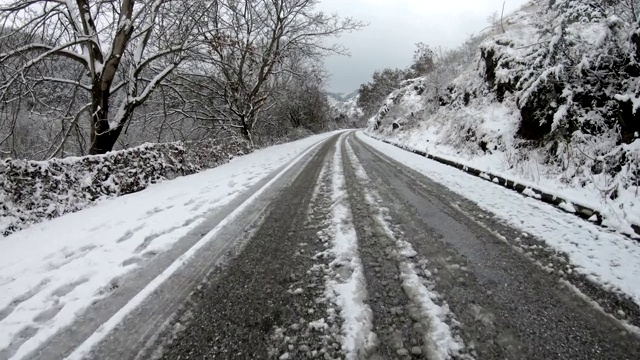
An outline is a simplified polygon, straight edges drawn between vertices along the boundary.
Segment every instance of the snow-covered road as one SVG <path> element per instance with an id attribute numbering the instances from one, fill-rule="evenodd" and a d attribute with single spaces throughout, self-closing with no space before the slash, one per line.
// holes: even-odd
<path id="1" fill-rule="evenodd" d="M 331 136 L 324 134 L 288 144 L 271 147 L 233 160 L 229 163 L 211 170 L 154 185 L 141 192 L 107 200 L 91 208 L 39 224 L 0 240 L 0 354 L 0 358 L 21 358 L 44 342 L 62 328 L 72 323 L 79 314 L 97 300 L 106 297 L 119 286 L 119 278 L 145 265 L 160 254 L 175 246 L 186 235 L 245 192 L 266 179 L 281 167 L 289 163 L 311 146 Z"/>
<path id="2" fill-rule="evenodd" d="M 548 246 L 567 255 L 576 270 L 596 282 L 627 295 L 640 306 L 640 244 L 620 234 L 607 230 L 563 212 L 533 198 L 523 196 L 496 185 L 489 184 L 459 170 L 370 138 L 362 134 L 359 138 L 399 163 L 417 171 L 454 192 L 474 202 L 481 208 L 491 213 L 497 219 L 523 232 L 520 237 L 532 235 L 544 241 Z"/>
<path id="3" fill-rule="evenodd" d="M 354 132 L 324 135 L 261 150 L 209 171 L 155 185 L 139 193 L 108 200 L 92 208 L 39 224 L 0 240 L 0 359 L 111 358 L 159 357 L 224 358 L 394 358 L 640 358 L 640 245 L 554 208 L 469 175 Z"/>

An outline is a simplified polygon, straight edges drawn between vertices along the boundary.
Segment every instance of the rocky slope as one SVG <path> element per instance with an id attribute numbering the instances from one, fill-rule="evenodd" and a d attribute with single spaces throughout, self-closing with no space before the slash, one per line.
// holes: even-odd
<path id="1" fill-rule="evenodd" d="M 630 223 L 640 223 L 640 119 L 637 110 L 640 106 L 640 25 L 636 1 L 566 0 L 534 0 L 490 29 L 470 39 L 458 49 L 450 51 L 437 59 L 436 68 L 426 76 L 406 81 L 386 99 L 380 110 L 367 124 L 371 134 L 417 149 L 444 156 L 496 173 L 504 174 L 600 210 L 606 215 L 605 224 L 628 231 Z"/>

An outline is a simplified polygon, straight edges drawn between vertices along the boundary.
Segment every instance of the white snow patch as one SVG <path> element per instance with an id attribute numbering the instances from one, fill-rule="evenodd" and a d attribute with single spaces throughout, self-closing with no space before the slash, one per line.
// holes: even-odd
<path id="1" fill-rule="evenodd" d="M 329 326 L 326 322 L 324 318 L 321 318 L 321 319 L 314 321 L 312 321 L 308 324 L 309 328 L 310 328 L 317 331 L 325 330 L 329 328 Z"/>
<path id="2" fill-rule="evenodd" d="M 633 105 L 633 113 L 635 114 L 638 109 L 639 107 L 640 109 L 640 98 L 639 98 L 633 94 L 627 94 L 621 95 L 623 94 L 619 94 L 614 96 L 615 99 L 624 102 L 631 101 Z"/>
<path id="3" fill-rule="evenodd" d="M 305 291 L 301 288 L 297 288 L 295 289 L 290 291 L 291 294 L 296 295 L 302 294 Z"/>
<path id="4" fill-rule="evenodd" d="M 540 195 L 535 192 L 530 188 L 527 187 L 522 193 L 522 194 L 527 196 L 530 197 L 538 199 L 542 198 L 541 197 L 541 195 Z"/>
<path id="5" fill-rule="evenodd" d="M 558 207 L 570 213 L 576 213 L 576 210 L 572 203 L 568 202 L 563 202 L 559 204 Z"/>

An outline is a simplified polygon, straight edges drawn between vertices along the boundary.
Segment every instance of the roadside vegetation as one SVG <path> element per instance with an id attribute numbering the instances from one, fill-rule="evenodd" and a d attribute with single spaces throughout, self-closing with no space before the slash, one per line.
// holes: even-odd
<path id="1" fill-rule="evenodd" d="M 260 0 L 256 1 L 202 0 L 49 1 L 45 0 L 13 0 L 0 6 L 0 157 L 22 158 L 40 160 L 73 155 L 100 154 L 149 142 L 198 141 L 212 138 L 241 137 L 250 143 L 264 143 L 301 129 L 311 133 L 341 126 L 332 121 L 323 86 L 326 76 L 321 65 L 324 55 L 347 53 L 341 46 L 326 46 L 327 40 L 361 27 L 357 21 L 316 11 L 317 0 Z"/>

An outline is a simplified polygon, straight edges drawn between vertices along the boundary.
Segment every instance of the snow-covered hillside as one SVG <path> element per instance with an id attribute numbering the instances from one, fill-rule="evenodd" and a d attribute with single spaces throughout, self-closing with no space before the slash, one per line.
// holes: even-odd
<path id="1" fill-rule="evenodd" d="M 363 114 L 362 110 L 357 106 L 358 97 L 357 92 L 346 95 L 329 93 L 327 97 L 332 113 L 332 118 L 340 118 L 345 117 L 353 120 L 362 116 Z"/>
<path id="2" fill-rule="evenodd" d="M 406 146 L 456 160 L 484 170 L 516 179 L 601 211 L 605 217 L 605 224 L 630 232 L 630 223 L 640 224 L 640 114 L 636 112 L 640 105 L 640 26 L 635 13 L 620 2 L 603 2 L 599 0 L 534 0 L 493 28 L 469 40 L 462 46 L 437 59 L 435 70 L 425 76 L 406 81 L 386 99 L 380 110 L 368 123 L 368 132 Z"/>

